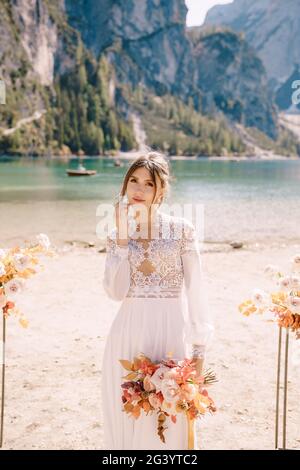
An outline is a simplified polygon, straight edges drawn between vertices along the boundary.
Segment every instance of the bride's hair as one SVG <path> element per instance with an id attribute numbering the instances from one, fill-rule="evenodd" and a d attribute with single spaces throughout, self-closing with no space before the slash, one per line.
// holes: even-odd
<path id="1" fill-rule="evenodd" d="M 165 156 L 158 152 L 150 151 L 140 156 L 132 162 L 125 175 L 120 195 L 124 196 L 126 192 L 128 182 L 130 177 L 136 169 L 143 167 L 149 171 L 150 175 L 155 187 L 155 192 L 154 201 L 160 206 L 168 191 L 170 186 L 170 181 L 172 178 L 170 174 L 169 164 Z M 158 187 L 157 186 L 157 178 L 159 178 L 162 188 L 163 194 L 159 201 L 155 201 L 156 199 Z"/>

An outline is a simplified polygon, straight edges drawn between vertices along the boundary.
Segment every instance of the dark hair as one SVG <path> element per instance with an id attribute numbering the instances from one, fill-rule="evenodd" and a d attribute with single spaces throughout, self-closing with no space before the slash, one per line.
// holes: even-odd
<path id="1" fill-rule="evenodd" d="M 153 182 L 155 186 L 155 195 L 153 200 L 154 202 L 157 194 L 157 182 L 156 178 L 159 178 L 162 187 L 163 195 L 160 202 L 155 202 L 160 206 L 162 202 L 169 189 L 169 182 L 172 178 L 170 174 L 169 165 L 167 160 L 164 155 L 153 151 L 147 153 L 140 156 L 135 160 L 133 162 L 128 169 L 125 175 L 120 195 L 124 196 L 126 192 L 128 182 L 130 177 L 136 169 L 143 167 L 149 170 L 150 175 Z"/>

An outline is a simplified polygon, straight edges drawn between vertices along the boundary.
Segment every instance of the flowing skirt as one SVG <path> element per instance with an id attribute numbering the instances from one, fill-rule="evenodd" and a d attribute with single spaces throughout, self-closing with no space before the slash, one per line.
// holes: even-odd
<path id="1" fill-rule="evenodd" d="M 188 438 L 187 419 L 184 413 L 178 414 L 176 424 L 168 416 L 164 424 L 169 427 L 164 431 L 165 443 L 163 443 L 157 433 L 157 415 L 155 411 L 147 415 L 142 410 L 139 418 L 135 419 L 122 410 L 123 404 L 121 399 L 122 393 L 121 384 L 127 372 L 120 363 L 119 359 L 131 360 L 141 352 L 154 361 L 161 361 L 171 350 L 174 358 L 184 359 L 185 351 L 183 337 L 184 315 L 184 306 L 181 296 L 177 298 L 149 298 L 127 297 L 123 300 L 120 308 L 113 322 L 105 344 L 102 366 L 102 398 L 104 434 L 106 448 L 112 450 L 188 450 Z M 196 437 L 195 437 L 195 447 L 197 450 Z"/>

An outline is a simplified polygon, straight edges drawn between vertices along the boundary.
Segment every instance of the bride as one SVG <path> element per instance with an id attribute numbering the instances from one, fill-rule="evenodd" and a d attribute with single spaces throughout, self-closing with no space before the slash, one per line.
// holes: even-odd
<path id="1" fill-rule="evenodd" d="M 171 216 L 161 211 L 160 207 L 168 191 L 170 176 L 168 163 L 163 155 L 151 151 L 148 154 L 138 157 L 130 166 L 124 178 L 120 196 L 127 199 L 127 204 L 116 203 L 114 215 L 114 228 L 107 237 L 107 250 L 103 283 L 105 291 L 110 298 L 122 302 L 111 326 L 105 346 L 102 365 L 102 393 L 104 432 L 107 449 L 182 450 L 188 449 L 187 419 L 184 413 L 178 414 L 176 425 L 170 421 L 164 433 L 165 443 L 161 441 L 157 433 L 157 413 L 143 414 L 136 420 L 123 411 L 121 383 L 126 372 L 119 361 L 121 358 L 131 360 L 142 352 L 155 362 L 167 357 L 170 352 L 174 358 L 193 357 L 197 371 L 201 373 L 207 344 L 212 336 L 213 328 L 209 313 L 205 284 L 195 227 L 189 220 L 182 217 Z M 129 235 L 129 208 L 134 209 L 135 232 Z"/>

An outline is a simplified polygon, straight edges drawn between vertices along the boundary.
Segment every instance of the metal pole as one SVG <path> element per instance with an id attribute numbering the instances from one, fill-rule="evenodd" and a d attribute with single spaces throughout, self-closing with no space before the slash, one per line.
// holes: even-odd
<path id="1" fill-rule="evenodd" d="M 279 407 L 280 387 L 280 383 L 281 361 L 281 356 L 282 334 L 282 328 L 280 325 L 279 329 L 278 344 L 278 349 L 277 370 L 277 375 L 276 396 L 276 410 L 275 431 L 275 449 L 278 449 L 278 445 L 279 425 Z"/>
<path id="2" fill-rule="evenodd" d="M 0 441 L 0 448 L 2 448 L 3 444 L 4 424 L 4 410 L 5 390 L 5 352 L 6 332 L 6 318 L 4 314 L 3 315 L 3 330 L 2 335 L 3 339 L 2 348 L 2 382 L 1 403 L 1 420 Z"/>
<path id="3" fill-rule="evenodd" d="M 282 447 L 278 447 L 279 435 L 279 412 L 280 390 L 281 355 L 282 341 L 282 327 L 279 327 L 278 348 L 277 373 L 276 399 L 276 411 L 275 434 L 275 449 L 280 450 L 286 450 L 286 441 L 287 419 L 287 405 L 288 383 L 288 364 L 289 342 L 289 327 L 286 328 L 285 345 L 284 371 L 283 398 L 283 410 L 282 433 Z"/>
<path id="4" fill-rule="evenodd" d="M 283 415 L 283 440 L 282 449 L 286 451 L 286 438 L 287 416 L 287 396 L 288 374 L 288 359 L 289 337 L 289 329 L 287 326 L 286 330 L 285 351 L 285 357 L 284 378 L 284 394 Z"/>

